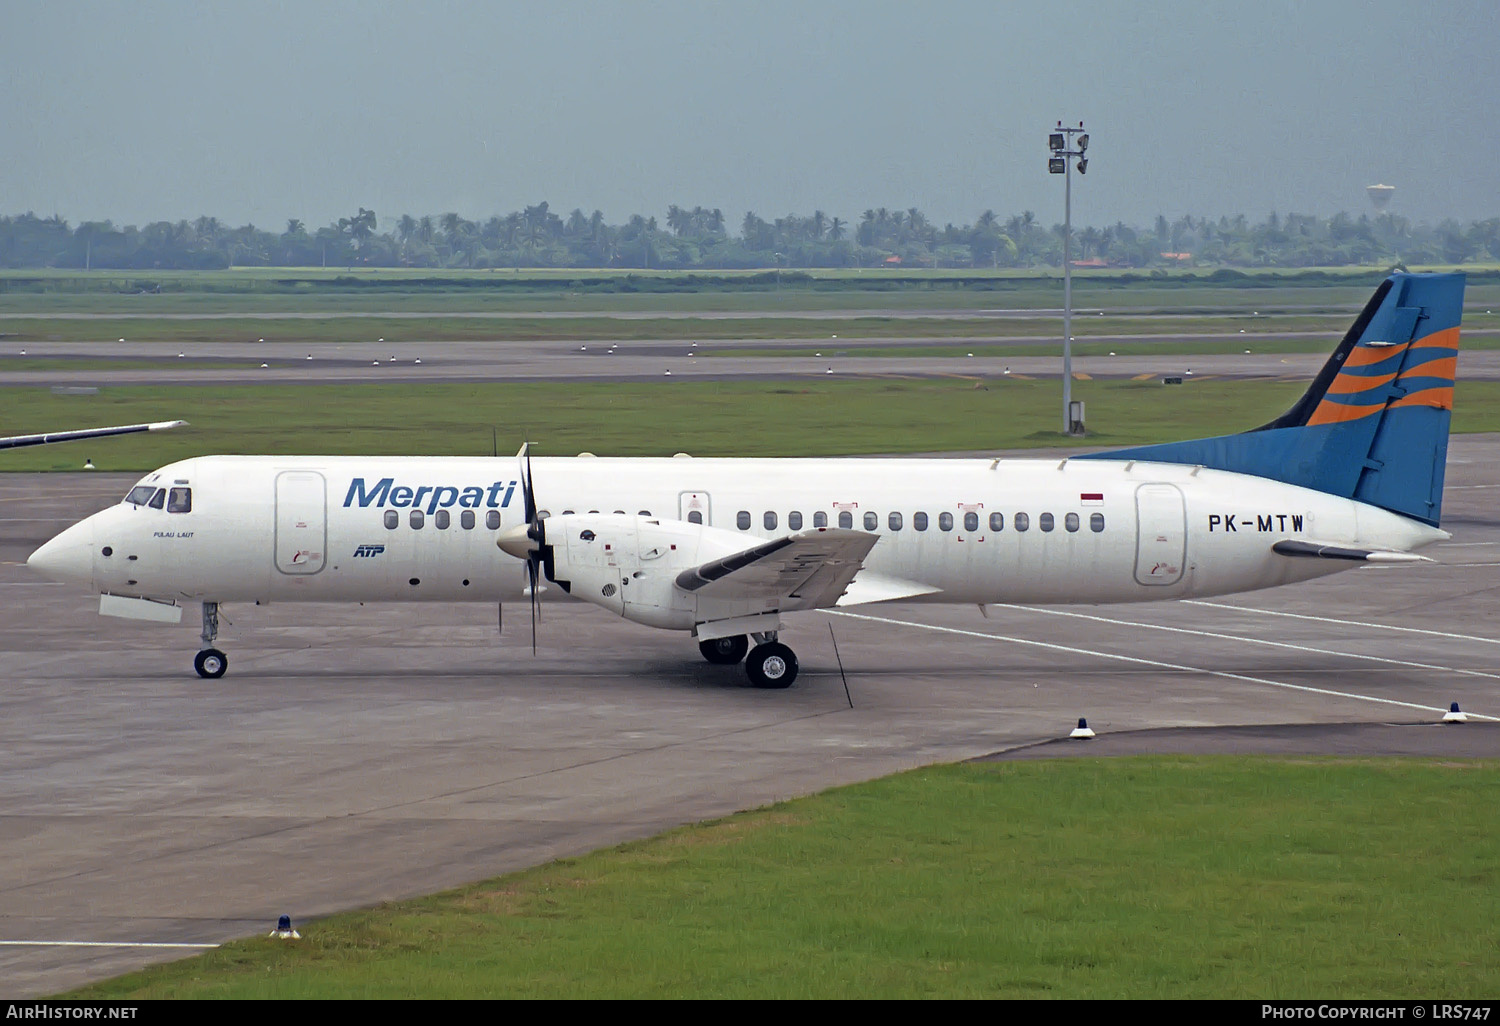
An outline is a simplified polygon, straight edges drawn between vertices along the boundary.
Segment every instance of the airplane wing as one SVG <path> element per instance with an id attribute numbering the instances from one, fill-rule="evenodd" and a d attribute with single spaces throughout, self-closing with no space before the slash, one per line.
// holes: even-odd
<path id="1" fill-rule="evenodd" d="M 166 430 L 187 425 L 185 420 L 175 420 L 131 425 L 77 430 L 39 434 L 0 437 L 0 449 L 48 444 L 60 442 L 141 432 Z"/>
<path id="2" fill-rule="evenodd" d="M 880 537 L 875 534 L 826 527 L 775 539 L 681 572 L 675 580 L 678 588 L 716 599 L 781 600 L 779 607 L 785 610 L 819 608 L 833 605 L 844 593 L 862 567 L 863 561 Z"/>

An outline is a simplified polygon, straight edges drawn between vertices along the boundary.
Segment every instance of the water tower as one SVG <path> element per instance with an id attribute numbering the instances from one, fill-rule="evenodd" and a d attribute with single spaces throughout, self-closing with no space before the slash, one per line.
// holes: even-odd
<path id="1" fill-rule="evenodd" d="M 1366 187 L 1367 194 L 1377 214 L 1382 213 L 1389 204 L 1395 191 L 1395 187 L 1383 184 L 1377 184 Z"/>

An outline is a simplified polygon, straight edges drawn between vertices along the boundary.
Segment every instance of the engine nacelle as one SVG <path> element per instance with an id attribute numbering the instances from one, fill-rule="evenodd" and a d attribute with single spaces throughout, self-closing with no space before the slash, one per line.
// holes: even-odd
<path id="1" fill-rule="evenodd" d="M 683 570 L 742 550 L 760 540 L 738 533 L 682 521 L 623 514 L 564 514 L 543 520 L 545 546 L 551 551 L 542 561 L 548 577 L 575 597 L 596 604 L 628 620 L 664 629 L 693 630 L 695 623 L 742 611 L 700 608 L 705 600 L 676 586 L 675 577 Z"/>

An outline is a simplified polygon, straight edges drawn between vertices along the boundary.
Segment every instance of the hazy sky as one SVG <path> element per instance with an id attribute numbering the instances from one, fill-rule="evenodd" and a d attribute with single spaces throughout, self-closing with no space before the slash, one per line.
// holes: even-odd
<path id="1" fill-rule="evenodd" d="M 933 222 L 969 223 L 984 209 L 1062 220 L 1063 182 L 1046 174 L 1046 130 L 1058 119 L 1084 121 L 1092 137 L 1088 176 L 1074 179 L 1074 222 L 1143 224 L 1162 214 L 1365 211 L 1367 184 L 1396 185 L 1393 208 L 1417 220 L 1500 216 L 1500 3 L 1360 0 L 1021 3 L 997 0 L 449 1 L 0 0 L 0 210 L 133 223 L 207 215 L 281 231 L 290 216 L 315 226 L 371 206 L 387 229 L 396 215 L 455 211 L 476 219 L 547 199 L 557 211 L 601 209 L 610 222 L 676 205 L 722 207 L 735 231 L 747 208 L 766 218 L 818 209 L 854 221 L 865 207 L 920 207 Z"/>

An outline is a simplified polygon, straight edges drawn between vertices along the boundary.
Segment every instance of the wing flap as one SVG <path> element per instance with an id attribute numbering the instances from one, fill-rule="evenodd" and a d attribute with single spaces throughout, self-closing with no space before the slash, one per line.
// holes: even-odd
<path id="1" fill-rule="evenodd" d="M 823 528 L 774 539 L 681 572 L 674 582 L 683 590 L 713 599 L 782 600 L 781 609 L 819 608 L 833 604 L 845 591 L 863 566 L 863 561 L 878 540 L 878 535 L 833 528 Z"/>

